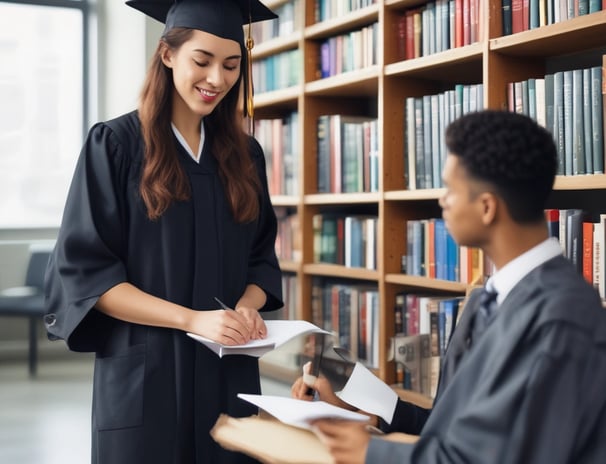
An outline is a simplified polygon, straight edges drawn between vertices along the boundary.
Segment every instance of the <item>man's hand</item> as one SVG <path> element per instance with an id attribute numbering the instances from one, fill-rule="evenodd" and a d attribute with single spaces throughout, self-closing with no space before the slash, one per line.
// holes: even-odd
<path id="1" fill-rule="evenodd" d="M 307 385 L 304 381 L 303 376 L 296 379 L 291 388 L 291 395 L 293 398 L 311 401 L 313 396 L 307 394 L 309 386 L 318 393 L 319 399 L 327 403 L 349 410 L 357 410 L 355 408 L 341 400 L 334 392 L 328 380 L 324 376 L 320 376 L 315 379 L 314 385 Z M 305 365 L 304 369 L 309 366 Z"/>
<path id="2" fill-rule="evenodd" d="M 325 445 L 335 460 L 335 464 L 364 464 L 370 438 L 370 436 L 366 428 L 367 424 L 353 421 L 323 419 L 312 422 L 312 428 L 319 438 Z"/>

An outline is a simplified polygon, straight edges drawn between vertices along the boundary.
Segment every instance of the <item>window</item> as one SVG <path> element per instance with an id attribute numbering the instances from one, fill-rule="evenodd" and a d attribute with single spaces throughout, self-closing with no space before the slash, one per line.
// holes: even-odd
<path id="1" fill-rule="evenodd" d="M 59 226 L 67 192 L 78 154 L 82 145 L 87 116 L 89 90 L 87 86 L 88 70 L 86 59 L 90 14 L 87 2 L 78 0 L 47 0 L 7 1 L 1 0 L 0 5 L 0 124 L 0 229 L 54 227 Z"/>

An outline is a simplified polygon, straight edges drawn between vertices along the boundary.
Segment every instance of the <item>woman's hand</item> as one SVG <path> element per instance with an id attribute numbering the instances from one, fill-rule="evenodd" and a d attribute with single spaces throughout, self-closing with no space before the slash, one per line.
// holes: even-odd
<path id="1" fill-rule="evenodd" d="M 191 311 L 187 331 L 203 336 L 218 343 L 229 346 L 245 344 L 251 339 L 251 330 L 247 319 L 239 311 L 219 309 L 221 310 L 203 311 Z"/>
<path id="2" fill-rule="evenodd" d="M 265 323 L 258 311 L 258 310 L 238 304 L 235 310 L 238 313 L 243 316 L 249 329 L 249 335 L 250 339 L 264 339 L 267 335 L 267 331 Z"/>

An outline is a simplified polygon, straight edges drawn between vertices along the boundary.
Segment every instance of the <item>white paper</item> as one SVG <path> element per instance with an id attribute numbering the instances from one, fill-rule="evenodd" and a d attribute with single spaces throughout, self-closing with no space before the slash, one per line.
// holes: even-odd
<path id="1" fill-rule="evenodd" d="M 221 344 L 201 336 L 191 333 L 187 333 L 187 335 L 202 343 L 214 352 L 220 357 L 232 354 L 240 354 L 258 357 L 276 348 L 297 336 L 309 333 L 319 333 L 330 334 L 330 332 L 326 331 L 307 321 L 301 320 L 269 320 L 265 322 L 267 330 L 267 335 L 265 339 L 250 340 L 247 344 L 230 346 Z"/>
<path id="2" fill-rule="evenodd" d="M 380 417 L 390 424 L 393 418 L 398 399 L 397 393 L 369 370 L 359 362 L 357 362 L 350 377 L 341 392 L 336 393 L 339 398 L 351 405 L 366 412 Z"/>
<path id="3" fill-rule="evenodd" d="M 238 397 L 251 403 L 257 406 L 284 423 L 290 425 L 306 429 L 311 429 L 310 423 L 315 420 L 320 419 L 338 419 L 367 422 L 370 418 L 366 415 L 344 409 L 330 404 L 323 401 L 309 401 L 279 396 L 246 394 L 239 393 Z"/>

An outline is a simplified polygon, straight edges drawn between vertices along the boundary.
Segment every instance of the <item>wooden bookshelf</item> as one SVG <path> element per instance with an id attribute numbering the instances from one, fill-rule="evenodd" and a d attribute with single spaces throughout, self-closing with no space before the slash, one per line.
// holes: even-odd
<path id="1" fill-rule="evenodd" d="M 295 109 L 299 112 L 299 194 L 295 196 L 276 196 L 273 203 L 296 209 L 300 225 L 301 263 L 284 262 L 284 271 L 296 274 L 298 281 L 297 307 L 301 318 L 311 320 L 312 278 L 322 276 L 375 284 L 379 292 L 379 358 L 378 375 L 388 383 L 395 382 L 394 364 L 387 361 L 390 339 L 394 333 L 393 309 L 396 294 L 405 289 L 436 292 L 448 295 L 465 295 L 469 286 L 460 283 L 405 275 L 400 272 L 401 255 L 406 253 L 406 220 L 440 217 L 439 199 L 443 189 L 407 190 L 405 177 L 404 98 L 436 94 L 459 84 L 483 84 L 483 108 L 507 109 L 507 83 L 544 76 L 553 67 L 574 69 L 575 57 L 594 53 L 587 59 L 594 66 L 602 66 L 601 55 L 606 53 L 606 10 L 502 37 L 501 0 L 480 0 L 479 17 L 479 40 L 475 43 L 400 62 L 396 59 L 395 30 L 397 18 L 408 9 L 422 7 L 426 2 L 418 0 L 377 0 L 374 4 L 320 23 L 314 23 L 314 0 L 300 0 L 298 6 L 305 28 L 283 38 L 273 39 L 259 45 L 256 56 L 264 57 L 290 49 L 300 48 L 302 83 L 298 86 L 255 96 L 257 118 L 270 117 Z M 379 170 L 378 193 L 317 194 L 317 118 L 323 114 L 371 115 L 377 118 L 379 135 Z M 377 266 L 375 271 L 313 262 L 313 215 L 326 210 L 348 213 L 373 211 L 378 217 Z M 317 76 L 321 40 L 378 22 L 377 64 L 365 68 L 321 79 Z M 557 176 L 552 207 L 570 207 L 569 202 L 594 213 L 606 212 L 606 174 L 576 176 Z M 269 7 L 284 4 L 283 0 L 265 1 Z"/>

